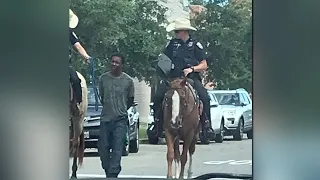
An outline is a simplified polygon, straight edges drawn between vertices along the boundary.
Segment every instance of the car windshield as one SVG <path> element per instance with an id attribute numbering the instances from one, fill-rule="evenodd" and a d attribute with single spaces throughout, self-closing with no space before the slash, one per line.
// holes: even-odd
<path id="1" fill-rule="evenodd" d="M 88 105 L 95 105 L 96 102 L 95 97 L 94 91 L 92 87 L 88 87 Z M 98 104 L 101 105 L 101 103 L 98 99 Z"/>
<path id="2" fill-rule="evenodd" d="M 215 95 L 217 98 L 220 105 L 234 105 L 236 106 L 240 104 L 239 98 L 239 94 L 237 93 L 215 93 Z"/>

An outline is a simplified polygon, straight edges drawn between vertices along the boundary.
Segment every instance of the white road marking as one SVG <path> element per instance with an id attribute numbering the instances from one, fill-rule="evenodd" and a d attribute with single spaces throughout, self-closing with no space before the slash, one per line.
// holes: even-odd
<path id="1" fill-rule="evenodd" d="M 208 165 L 220 165 L 224 164 L 233 165 L 252 165 L 252 160 L 237 160 L 239 161 L 233 160 L 225 160 L 223 161 L 209 161 L 203 162 L 203 164 Z"/>
<path id="2" fill-rule="evenodd" d="M 239 160 L 241 161 L 236 161 L 228 163 L 231 165 L 244 165 L 245 164 L 252 165 L 252 160 Z"/>
<path id="3" fill-rule="evenodd" d="M 166 176 L 162 176 L 150 175 L 120 175 L 117 177 L 122 178 L 166 178 Z M 80 178 L 106 178 L 106 176 L 105 175 L 97 174 L 77 174 L 77 177 Z M 71 175 L 72 174 L 68 175 L 71 176 Z M 184 177 L 187 178 L 187 176 Z M 194 178 L 193 176 L 192 178 Z"/>

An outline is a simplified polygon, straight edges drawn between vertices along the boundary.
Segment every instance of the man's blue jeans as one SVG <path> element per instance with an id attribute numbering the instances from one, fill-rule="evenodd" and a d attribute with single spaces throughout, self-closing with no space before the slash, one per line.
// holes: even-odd
<path id="1" fill-rule="evenodd" d="M 124 146 L 124 140 L 127 130 L 128 117 L 126 116 L 124 117 L 119 117 L 119 119 L 108 122 L 101 122 L 100 125 L 100 133 L 98 141 L 98 150 L 100 157 L 102 167 L 105 171 L 107 177 L 117 177 L 121 170 L 121 159 Z"/>

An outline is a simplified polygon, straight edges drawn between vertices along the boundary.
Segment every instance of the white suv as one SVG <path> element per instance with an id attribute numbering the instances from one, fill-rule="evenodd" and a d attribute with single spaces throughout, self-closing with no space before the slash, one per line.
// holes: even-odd
<path id="1" fill-rule="evenodd" d="M 223 111 L 225 131 L 224 134 L 225 136 L 232 135 L 235 140 L 243 140 L 243 134 L 246 132 L 248 139 L 252 139 L 253 135 L 252 116 L 252 101 L 249 94 L 246 90 L 241 88 L 236 90 L 211 90 L 210 92 L 214 94 L 218 100 L 220 105 L 222 106 Z"/>

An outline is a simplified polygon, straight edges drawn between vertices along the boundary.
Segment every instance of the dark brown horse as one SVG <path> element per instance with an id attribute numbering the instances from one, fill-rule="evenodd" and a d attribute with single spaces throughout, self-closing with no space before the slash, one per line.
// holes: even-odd
<path id="1" fill-rule="evenodd" d="M 72 174 L 70 179 L 75 179 L 77 178 L 76 174 L 78 167 L 82 165 L 83 161 L 85 147 L 84 144 L 84 139 L 83 126 L 85 115 L 87 111 L 88 104 L 87 93 L 87 87 L 85 78 L 79 73 L 77 71 L 78 77 L 79 77 L 81 81 L 82 93 L 82 101 L 79 106 L 76 104 L 71 85 L 70 86 L 70 119 L 71 123 L 70 136 L 70 155 L 73 156 Z"/>
<path id="2" fill-rule="evenodd" d="M 164 121 L 164 126 L 165 136 L 167 147 L 167 161 L 168 165 L 167 178 L 172 178 L 172 163 L 175 159 L 175 178 L 184 179 L 184 171 L 187 160 L 187 154 L 189 150 L 189 160 L 188 179 L 190 179 L 192 175 L 192 157 L 195 151 L 195 146 L 197 142 L 199 136 L 200 126 L 200 115 L 202 112 L 202 104 L 200 100 L 198 100 L 193 87 L 188 83 L 187 78 L 180 78 L 173 80 L 170 84 L 170 89 L 166 92 L 165 97 L 162 104 Z M 183 142 L 183 150 L 180 156 L 179 143 L 181 139 Z"/>

